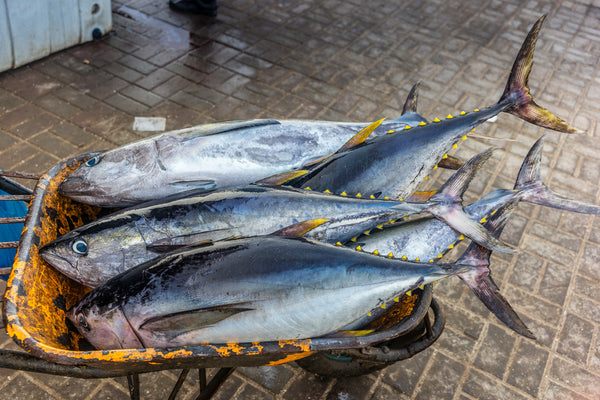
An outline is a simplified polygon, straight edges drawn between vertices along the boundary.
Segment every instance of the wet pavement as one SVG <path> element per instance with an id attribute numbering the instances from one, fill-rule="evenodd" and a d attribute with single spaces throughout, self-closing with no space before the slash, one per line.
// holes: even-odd
<path id="1" fill-rule="evenodd" d="M 548 14 L 536 51 L 529 85 L 538 102 L 587 133 L 571 136 L 542 130 L 506 114 L 476 130 L 479 135 L 507 140 L 472 138 L 463 143 L 453 153 L 464 159 L 490 146 L 499 147 L 466 193 L 469 202 L 496 188 L 511 188 L 524 155 L 537 138 L 546 133 L 542 177 L 554 191 L 595 204 L 600 203 L 600 128 L 596 121 L 600 108 L 600 3 L 596 1 L 386 1 L 285 0 L 279 1 L 219 0 L 219 15 L 215 18 L 177 14 L 169 9 L 166 0 L 113 1 L 113 31 L 100 40 L 68 49 L 18 69 L 0 74 L 0 168 L 41 173 L 69 155 L 114 147 L 154 133 L 132 130 L 135 116 L 165 117 L 167 130 L 215 121 L 255 118 L 300 118 L 361 121 L 399 117 L 406 94 L 413 84 L 420 80 L 419 112 L 430 119 L 493 104 L 501 93 L 514 57 L 531 24 L 542 14 Z M 239 368 L 217 394 L 216 399 L 506 399 L 583 400 L 600 399 L 600 219 L 521 204 L 502 237 L 520 250 L 515 254 L 493 255 L 492 274 L 506 297 L 538 338 L 536 342 L 516 335 L 491 315 L 457 278 L 439 283 L 433 293 L 446 310 L 447 324 L 438 342 L 422 353 L 378 372 L 355 378 L 321 378 L 291 363 L 279 367 Z M 2 369 L 1 399 L 128 399 L 126 379 L 83 380 Z M 142 399 L 165 399 L 178 376 L 173 370 L 141 376 Z M 195 399 L 195 381 L 189 377 L 180 399 Z M 427 182 L 433 187 L 450 174 L 442 170 Z M 19 349 L 5 333 L 0 340 L 4 349 Z"/>

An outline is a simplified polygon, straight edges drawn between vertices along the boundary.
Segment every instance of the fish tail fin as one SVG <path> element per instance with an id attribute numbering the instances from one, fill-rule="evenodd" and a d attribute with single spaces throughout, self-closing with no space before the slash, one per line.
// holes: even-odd
<path id="1" fill-rule="evenodd" d="M 430 213 L 473 241 L 493 250 L 501 252 L 514 252 L 513 248 L 503 243 L 488 232 L 479 222 L 475 220 L 464 211 L 461 204 L 463 195 L 476 172 L 481 166 L 491 155 L 494 149 L 491 148 L 475 156 L 468 161 L 446 181 L 439 191 L 430 198 L 431 205 L 427 207 L 426 211 Z"/>
<path id="2" fill-rule="evenodd" d="M 516 332 L 526 337 L 535 339 L 534 335 L 527 327 L 512 307 L 500 292 L 493 280 L 489 268 L 489 262 L 491 254 L 490 250 L 472 242 L 467 249 L 456 262 L 458 264 L 467 265 L 471 267 L 468 271 L 457 274 L 485 306 L 501 321 L 507 326 Z M 497 212 L 490 216 L 485 225 L 485 226 L 493 236 L 499 236 L 505 225 L 517 202 L 513 201 L 500 208 Z"/>
<path id="3" fill-rule="evenodd" d="M 519 194 L 519 199 L 525 201 L 536 204 L 563 210 L 586 214 L 591 214 L 600 215 L 600 206 L 590 204 L 570 199 L 564 196 L 555 193 L 546 186 L 541 179 L 541 159 L 544 136 L 542 136 L 532 147 L 525 158 L 520 169 L 514 188 Z"/>
<path id="4" fill-rule="evenodd" d="M 505 111 L 512 114 L 533 124 L 558 131 L 568 133 L 580 133 L 581 131 L 568 125 L 567 123 L 536 103 L 530 93 L 528 85 L 528 80 L 533 64 L 533 55 L 538 35 L 546 16 L 544 14 L 533 26 L 526 38 L 515 60 L 504 91 L 498 103 L 506 102 L 509 105 Z"/>

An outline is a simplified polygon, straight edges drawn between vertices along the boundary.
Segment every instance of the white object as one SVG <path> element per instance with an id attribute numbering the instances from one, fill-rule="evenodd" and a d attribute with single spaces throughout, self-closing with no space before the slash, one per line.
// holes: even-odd
<path id="1" fill-rule="evenodd" d="M 0 0 L 0 71 L 15 68 L 46 56 L 57 51 L 98 38 L 112 30 L 112 18 L 110 0 Z"/>
<path id="2" fill-rule="evenodd" d="M 133 126 L 133 130 L 140 131 L 164 131 L 166 127 L 166 118 L 160 117 L 135 117 Z"/>

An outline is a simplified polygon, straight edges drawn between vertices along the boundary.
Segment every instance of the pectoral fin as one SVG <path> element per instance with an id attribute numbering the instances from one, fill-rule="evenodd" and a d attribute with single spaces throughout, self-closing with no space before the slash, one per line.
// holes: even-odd
<path id="1" fill-rule="evenodd" d="M 204 308 L 163 315 L 151 318 L 145 321 L 140 325 L 139 329 L 177 336 L 183 333 L 204 328 L 217 323 L 227 318 L 242 312 L 251 311 L 251 308 L 240 307 L 244 304 L 232 304 L 228 305 Z"/>
<path id="2" fill-rule="evenodd" d="M 182 180 L 172 181 L 168 184 L 172 186 L 178 187 L 184 190 L 197 190 L 208 191 L 216 189 L 216 181 L 208 179 L 203 179 L 195 180 L 192 179 L 188 180 Z"/>

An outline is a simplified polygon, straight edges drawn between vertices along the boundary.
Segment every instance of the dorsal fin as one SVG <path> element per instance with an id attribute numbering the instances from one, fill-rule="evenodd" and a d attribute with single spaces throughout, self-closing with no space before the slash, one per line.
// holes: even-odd
<path id="1" fill-rule="evenodd" d="M 298 177 L 304 175 L 310 171 L 306 170 L 297 170 L 295 171 L 290 171 L 274 175 L 270 177 L 265 178 L 255 182 L 256 184 L 277 185 L 281 185 Z"/>
<path id="2" fill-rule="evenodd" d="M 367 138 L 386 118 L 381 119 L 376 121 L 364 128 L 355 135 L 347 142 L 336 152 L 344 151 L 363 143 Z"/>
<path id="3" fill-rule="evenodd" d="M 322 218 L 320 219 L 314 219 L 301 222 L 288 226 L 277 231 L 273 233 L 273 235 L 298 237 L 302 236 L 309 231 L 331 220 L 329 219 Z"/>
<path id="4" fill-rule="evenodd" d="M 420 81 L 416 83 L 415 83 L 411 89 L 407 97 L 403 107 L 402 114 L 403 115 L 409 112 L 417 112 L 418 89 L 419 85 L 420 85 Z"/>

